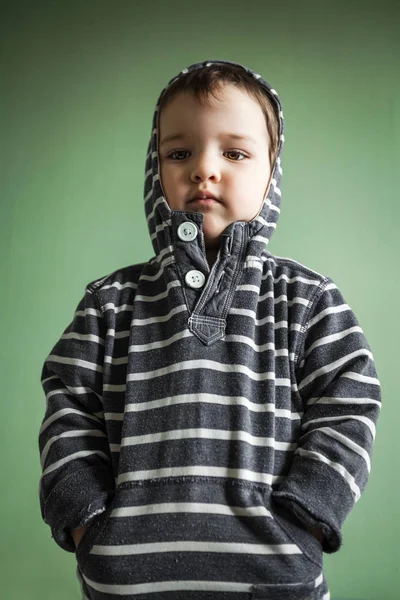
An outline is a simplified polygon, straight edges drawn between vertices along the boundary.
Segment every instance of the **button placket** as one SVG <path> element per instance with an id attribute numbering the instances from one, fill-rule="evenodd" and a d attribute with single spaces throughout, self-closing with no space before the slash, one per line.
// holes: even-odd
<path id="1" fill-rule="evenodd" d="M 177 234 L 180 240 L 187 242 L 191 242 L 197 238 L 198 232 L 198 227 L 194 222 L 190 221 L 185 221 L 181 223 L 177 229 Z M 205 283 L 206 279 L 204 274 L 200 271 L 195 269 L 192 269 L 186 273 L 185 277 L 185 281 L 188 286 L 193 289 L 198 289 L 203 287 Z"/>

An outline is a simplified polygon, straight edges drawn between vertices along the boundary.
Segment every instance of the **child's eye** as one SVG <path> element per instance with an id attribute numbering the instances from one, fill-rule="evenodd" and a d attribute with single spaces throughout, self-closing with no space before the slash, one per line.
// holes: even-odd
<path id="1" fill-rule="evenodd" d="M 172 158 L 173 155 L 176 154 L 174 155 L 179 154 L 177 155 L 184 153 L 188 151 L 178 150 L 176 151 L 174 151 L 167 155 L 167 158 Z"/>
<path id="2" fill-rule="evenodd" d="M 239 162 L 245 158 L 247 158 L 247 157 L 242 151 L 238 150 L 231 150 L 226 153 L 228 154 L 239 154 L 244 158 L 241 159 L 235 162 Z M 181 150 L 176 150 L 178 151 L 174 151 L 167 155 L 167 158 L 172 158 L 172 160 L 174 160 L 172 157 L 177 154 L 179 154 L 178 155 L 189 151 Z M 181 159 L 177 159 L 178 161 Z"/>
<path id="3" fill-rule="evenodd" d="M 229 153 L 227 154 L 239 154 L 244 158 L 248 157 L 241 151 L 239 150 L 231 150 L 227 152 Z"/>

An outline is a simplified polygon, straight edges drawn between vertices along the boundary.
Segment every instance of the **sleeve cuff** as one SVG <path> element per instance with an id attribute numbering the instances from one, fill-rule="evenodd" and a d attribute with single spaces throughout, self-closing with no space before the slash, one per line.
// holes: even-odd
<path id="1" fill-rule="evenodd" d="M 104 510 L 115 494 L 115 482 L 112 470 L 104 465 L 79 470 L 61 480 L 48 496 L 44 506 L 44 521 L 51 526 L 52 536 L 57 544 L 66 551 L 75 552 L 75 544 L 69 530 L 83 526 L 94 514 L 98 514 Z"/>
<path id="2" fill-rule="evenodd" d="M 275 501 L 290 510 L 305 526 L 317 526 L 321 528 L 324 535 L 323 550 L 328 553 L 333 553 L 339 550 L 342 544 L 341 526 L 354 504 L 354 498 L 346 482 L 329 466 L 311 459 L 295 455 L 290 473 L 280 488 L 273 492 L 273 497 Z"/>

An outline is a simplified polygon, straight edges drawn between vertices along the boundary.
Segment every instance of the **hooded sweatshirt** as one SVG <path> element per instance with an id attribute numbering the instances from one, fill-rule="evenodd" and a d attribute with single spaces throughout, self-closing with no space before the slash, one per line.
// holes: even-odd
<path id="1" fill-rule="evenodd" d="M 235 221 L 224 230 L 217 259 L 210 269 L 206 259 L 202 213 L 170 210 L 160 182 L 158 147 L 158 109 L 164 91 L 185 72 L 215 63 L 235 63 L 212 60 L 193 64 L 172 78 L 157 100 L 145 167 L 144 206 L 154 254 L 148 262 L 124 267 L 87 284 L 71 321 L 45 360 L 40 378 L 47 402 L 38 440 L 42 470 L 39 488 L 41 513 L 59 547 L 76 554 L 77 574 L 86 600 L 130 599 L 149 600 L 329 599 L 329 593 L 323 570 L 323 552 L 335 552 L 342 546 L 341 526 L 366 485 L 382 395 L 373 356 L 357 318 L 333 280 L 289 258 L 272 255 L 267 248 L 280 214 L 284 119 L 278 94 L 258 73 L 239 65 L 255 78 L 279 114 L 279 148 L 267 194 L 258 215 L 251 222 Z M 76 549 L 70 531 L 87 523 L 87 528 Z M 325 535 L 322 545 L 308 527 L 319 526 Z"/>

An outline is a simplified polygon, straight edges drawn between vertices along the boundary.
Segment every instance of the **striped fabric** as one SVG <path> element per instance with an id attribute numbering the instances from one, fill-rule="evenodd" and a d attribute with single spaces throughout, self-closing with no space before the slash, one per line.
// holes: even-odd
<path id="1" fill-rule="evenodd" d="M 259 216 L 250 222 L 233 222 L 224 232 L 217 261 L 210 271 L 203 249 L 202 213 L 171 211 L 163 195 L 158 169 L 157 136 L 159 99 L 156 106 L 145 170 L 145 211 L 155 254 L 148 262 L 125 267 L 87 284 L 72 319 L 45 360 L 40 378 L 47 402 L 39 437 L 42 472 L 39 489 L 42 515 L 59 547 L 74 553 L 76 547 L 69 532 L 91 520 L 76 550 L 77 574 L 86 600 L 109 600 L 119 598 L 142 600 L 260 600 L 329 600 L 329 593 L 323 570 L 323 551 L 335 553 L 341 546 L 341 526 L 366 485 L 381 398 L 372 352 L 356 317 L 333 280 L 289 258 L 274 256 L 266 249 L 279 217 L 283 118 L 282 108 L 276 91 L 256 73 L 240 65 L 254 76 L 275 104 L 280 120 L 280 145 L 271 184 Z M 195 223 L 200 233 L 190 242 L 176 235 L 180 224 Z M 186 283 L 185 275 L 193 269 L 206 275 L 203 287 L 196 289 Z M 319 524 L 326 536 L 322 547 L 306 526 Z M 221 61 L 192 64 L 186 71 Z"/>

